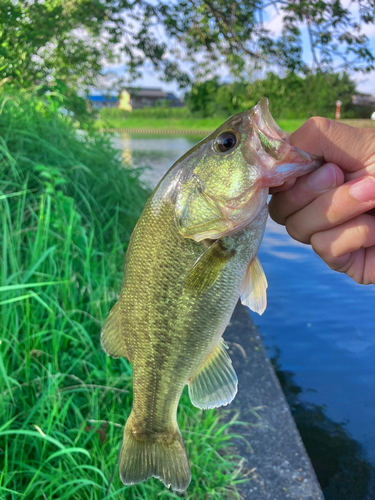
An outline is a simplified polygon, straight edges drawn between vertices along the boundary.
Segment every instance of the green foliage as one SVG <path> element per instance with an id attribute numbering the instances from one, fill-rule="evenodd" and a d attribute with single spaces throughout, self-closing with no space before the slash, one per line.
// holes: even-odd
<path id="1" fill-rule="evenodd" d="M 314 1 L 306 0 L 288 1 L 274 0 L 266 4 L 257 0 L 235 1 L 219 0 L 184 0 L 157 2 L 118 0 L 42 0 L 0 0 L 0 83 L 11 81 L 20 89 L 42 84 L 50 85 L 59 80 L 72 89 L 92 86 L 103 73 L 103 62 L 117 63 L 126 59 L 126 78 L 137 76 L 142 65 L 147 62 L 167 81 L 176 81 L 185 88 L 190 81 L 186 63 L 193 74 L 205 77 L 210 74 L 218 74 L 224 64 L 237 77 L 251 74 L 255 67 L 262 68 L 276 65 L 291 71 L 369 71 L 374 68 L 375 59 L 363 26 L 375 23 L 373 0 L 354 0 L 351 5 L 358 5 L 358 14 L 343 6 L 343 0 Z M 270 14 L 264 10 L 271 5 L 283 15 L 283 28 L 281 37 L 275 37 L 262 22 Z M 301 28 L 306 26 L 308 30 L 313 60 L 312 68 L 308 68 L 302 59 L 302 43 Z M 159 37 L 158 28 L 164 29 L 166 37 Z M 113 74 L 114 82 L 122 83 L 123 79 Z"/>
<path id="2" fill-rule="evenodd" d="M 347 74 L 328 74 L 318 73 L 309 75 L 305 78 L 299 77 L 293 73 L 284 78 L 280 78 L 272 73 L 268 73 L 266 80 L 259 80 L 249 87 L 249 91 L 250 103 L 255 103 L 264 95 L 268 97 L 270 102 L 271 111 L 276 118 L 308 118 L 312 116 L 324 116 L 330 118 L 335 118 L 336 101 L 341 100 L 343 104 L 342 107 L 342 117 L 350 118 L 354 117 L 354 111 L 351 104 L 352 100 L 352 96 L 355 92 L 355 83 L 351 81 Z"/>
<path id="3" fill-rule="evenodd" d="M 185 99 L 188 109 L 193 113 L 200 113 L 204 117 L 211 116 L 216 113 L 215 105 L 217 92 L 220 87 L 218 76 L 215 78 L 194 84 L 189 92 L 185 94 Z"/>
<path id="4" fill-rule="evenodd" d="M 375 17 L 373 0 L 356 0 L 345 8 L 342 0 L 313 1 L 309 0 L 273 0 L 269 3 L 256 0 L 230 0 L 180 0 L 175 2 L 167 2 L 163 11 L 166 31 L 171 38 L 176 37 L 183 40 L 188 59 L 195 73 L 203 77 L 218 73 L 223 64 L 231 69 L 234 76 L 249 75 L 255 67 L 262 68 L 276 65 L 291 71 L 340 71 L 344 70 L 369 71 L 374 67 L 375 58 L 368 39 L 363 30 L 365 24 L 375 23 Z M 270 15 L 269 9 L 271 5 L 281 15 L 283 26 L 281 36 L 277 38 L 263 23 Z M 313 61 L 311 68 L 307 67 L 302 58 L 302 36 L 301 29 L 307 27 Z M 176 49 L 176 54 L 182 53 Z"/>
<path id="5" fill-rule="evenodd" d="M 107 53 L 106 48 L 100 36 L 107 10 L 102 8 L 99 1 L 84 0 L 79 2 L 65 2 L 58 0 L 47 0 L 43 2 L 31 1 L 20 1 L 2 0 L 0 12 L 0 80 L 4 78 L 11 79 L 18 85 L 24 87 L 47 82 L 48 78 L 55 77 L 58 71 L 58 78 L 75 85 L 79 82 L 91 83 L 101 67 L 99 60 L 101 55 Z M 83 30 L 80 34 L 73 32 L 78 29 Z"/>
<path id="6" fill-rule="evenodd" d="M 59 103 L 50 95 L 41 100 L 34 95 L 3 95 L 3 104 L 0 123 L 0 134 L 5 142 L 4 147 L 9 155 L 17 162 L 18 167 L 15 171 L 12 161 L 3 165 L 3 179 L 13 178 L 22 183 L 28 181 L 28 188 L 38 192 L 45 191 L 45 179 L 37 169 L 39 165 L 43 165 L 51 171 L 57 170 L 60 176 L 65 182 L 60 184 L 59 189 L 68 196 L 73 197 L 82 216 L 88 219 L 93 215 L 102 225 L 116 215 L 120 223 L 119 232 L 123 243 L 129 239 L 129 227 L 133 226 L 139 215 L 139 209 L 132 202 L 141 194 L 137 171 L 128 171 L 127 175 L 122 175 L 124 167 L 119 152 L 114 151 L 108 138 L 99 133 L 88 131 L 77 131 L 71 118 L 59 114 Z M 142 199 L 146 199 L 146 190 Z"/>
<path id="7" fill-rule="evenodd" d="M 352 104 L 352 96 L 355 92 L 355 84 L 345 72 L 341 75 L 317 73 L 308 75 L 304 78 L 292 73 L 282 78 L 270 72 L 265 79 L 256 81 L 252 84 L 246 84 L 242 82 L 236 82 L 229 84 L 219 84 L 217 78 L 201 83 L 196 83 L 186 97 L 187 106 L 193 112 L 206 116 L 218 115 L 227 116 L 253 107 L 264 95 L 269 99 L 271 111 L 275 118 L 292 119 L 306 119 L 312 116 L 324 116 L 334 119 L 337 99 L 342 100 L 342 118 L 351 118 L 356 116 L 356 109 Z"/>
<path id="8" fill-rule="evenodd" d="M 132 404 L 131 365 L 124 359 L 112 360 L 102 351 L 99 340 L 100 328 L 120 290 L 124 257 L 130 234 L 149 193 L 139 182 L 139 171 L 126 168 L 107 138 L 89 130 L 83 133 L 75 129 L 70 118 L 60 114 L 53 100 L 39 99 L 32 95 L 5 95 L 0 95 L 0 215 L 2 230 L 0 234 L 0 435 L 0 497 L 9 499 L 52 500 L 156 499 L 179 498 L 154 479 L 135 487 L 124 487 L 118 478 L 117 459 L 123 428 Z M 230 445 L 233 435 L 229 431 L 235 422 L 223 423 L 218 412 L 193 409 L 185 393 L 179 411 L 179 421 L 193 465 L 193 481 L 184 498 L 193 500 L 239 498 L 236 488 L 239 459 Z"/>
<path id="9" fill-rule="evenodd" d="M 213 116 L 228 116 L 248 108 L 247 103 L 247 85 L 241 82 L 235 82 L 231 84 L 220 84 L 219 79 L 215 77 L 211 80 L 195 83 L 189 92 L 185 94 L 185 100 L 188 108 L 193 113 L 198 114 L 204 117 Z"/>
<path id="10" fill-rule="evenodd" d="M 0 0 L 0 83 L 4 80 L 13 81 L 16 86 L 26 88 L 59 80 L 67 84 L 70 88 L 87 87 L 95 83 L 97 76 L 102 74 L 103 62 L 116 62 L 122 54 L 128 59 L 127 72 L 133 76 L 138 75 L 138 68 L 148 59 L 155 68 L 163 72 L 166 79 L 178 79 L 182 83 L 187 82 L 186 76 L 177 71 L 176 64 L 165 59 L 166 45 L 161 43 L 150 27 L 160 16 L 159 8 L 142 1 L 133 3 L 126 0 L 92 0 L 68 1 L 60 0 L 28 1 Z"/>

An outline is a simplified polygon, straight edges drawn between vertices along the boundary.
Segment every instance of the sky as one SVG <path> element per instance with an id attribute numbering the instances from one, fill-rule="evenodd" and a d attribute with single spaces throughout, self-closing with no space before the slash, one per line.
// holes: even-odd
<path id="1" fill-rule="evenodd" d="M 357 88 L 359 92 L 374 94 L 375 96 L 375 70 L 367 74 L 353 74 L 352 77 L 358 84 Z M 269 29 L 277 35 L 281 34 L 282 22 L 281 16 L 276 14 L 275 12 L 269 11 L 269 18 L 266 24 L 268 29 Z M 301 32 L 303 44 L 303 60 L 309 64 L 312 60 L 308 35 L 307 28 L 302 28 Z M 375 53 L 375 24 L 370 25 L 364 25 L 362 31 L 369 38 L 371 50 Z M 356 6 L 351 5 L 350 10 L 354 17 L 357 15 L 358 10 Z M 342 2 L 344 7 L 348 7 L 352 0 L 345 0 Z"/>
<path id="2" fill-rule="evenodd" d="M 151 63 L 147 63 L 142 71 L 142 77 L 134 81 L 131 85 L 142 87 L 154 87 L 161 88 L 165 91 L 174 93 L 179 96 L 183 96 L 185 90 L 179 90 L 177 83 L 169 83 L 163 82 L 153 70 Z M 367 74 L 356 73 L 351 76 L 357 83 L 357 90 L 364 93 L 375 94 L 375 70 Z M 282 26 L 282 17 L 272 8 L 266 9 L 265 21 L 266 27 L 272 31 L 276 36 L 280 35 Z M 302 28 L 301 32 L 303 44 L 303 58 L 306 63 L 310 63 L 312 59 L 307 30 L 306 28 Z M 370 41 L 370 47 L 375 54 L 375 24 L 364 26 L 363 31 L 368 37 Z M 126 68 L 126 64 L 120 64 L 116 66 L 108 66 L 107 69 L 113 71 L 121 76 L 125 74 Z M 228 72 L 224 67 L 222 73 L 222 78 L 227 80 Z M 356 16 L 356 8 L 351 5 L 350 9 L 353 15 Z M 344 0 L 343 5 L 348 7 L 351 0 Z M 163 32 L 158 35 L 163 36 Z"/>

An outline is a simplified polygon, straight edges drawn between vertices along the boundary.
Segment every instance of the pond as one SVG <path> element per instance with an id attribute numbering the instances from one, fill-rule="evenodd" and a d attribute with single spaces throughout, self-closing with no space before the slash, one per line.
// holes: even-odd
<path id="1" fill-rule="evenodd" d="M 318 408 L 331 423 L 343 424 L 340 428 L 352 439 L 358 443 L 363 459 L 375 464 L 375 286 L 360 286 L 344 275 L 331 271 L 314 253 L 310 247 L 292 240 L 283 227 L 269 220 L 259 256 L 268 280 L 268 306 L 263 316 L 252 314 L 271 356 L 275 357 L 278 368 L 284 374 L 280 381 L 285 380 L 285 374 L 293 378 L 293 385 L 298 393 L 298 404 Z M 170 166 L 198 141 L 199 137 L 154 136 L 131 134 L 114 137 L 115 144 L 123 150 L 124 159 L 135 166 L 149 166 L 153 169 L 145 173 L 143 178 L 154 186 Z M 323 462 L 326 457 L 322 456 L 317 459 Z"/>

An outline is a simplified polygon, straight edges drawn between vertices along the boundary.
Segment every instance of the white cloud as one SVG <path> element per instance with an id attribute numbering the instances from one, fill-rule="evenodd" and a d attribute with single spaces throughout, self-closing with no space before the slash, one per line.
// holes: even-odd
<path id="1" fill-rule="evenodd" d="M 368 36 L 370 38 L 375 37 L 375 24 L 366 24 L 362 26 L 362 32 Z"/>
<path id="2" fill-rule="evenodd" d="M 264 10 L 267 18 L 267 20 L 264 24 L 264 27 L 269 30 L 276 36 L 280 36 L 282 31 L 283 26 L 283 22 L 281 13 L 276 11 L 274 7 L 270 7 Z"/>
<path id="3" fill-rule="evenodd" d="M 365 93 L 375 94 L 375 71 L 373 71 L 365 75 L 359 75 L 354 77 L 354 80 L 358 82 L 358 88 L 357 86 L 358 91 Z"/>

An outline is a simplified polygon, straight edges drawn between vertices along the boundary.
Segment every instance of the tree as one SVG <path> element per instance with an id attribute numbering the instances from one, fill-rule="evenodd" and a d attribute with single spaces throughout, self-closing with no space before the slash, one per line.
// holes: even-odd
<path id="1" fill-rule="evenodd" d="M 224 65 L 236 76 L 248 75 L 254 68 L 279 66 L 290 71 L 331 71 L 338 64 L 340 70 L 368 71 L 374 68 L 374 54 L 370 51 L 368 38 L 363 34 L 363 25 L 375 22 L 375 0 L 353 0 L 350 6 L 359 8 L 356 16 L 342 5 L 342 0 L 174 0 L 149 3 L 145 0 L 0 0 L 0 83 L 11 80 L 17 85 L 24 87 L 52 82 L 57 79 L 72 88 L 91 86 L 103 71 L 104 65 L 126 60 L 128 76 L 136 76 L 141 66 L 148 60 L 166 81 L 177 80 L 182 87 L 189 83 L 189 75 L 207 76 L 219 73 Z M 266 9 L 272 6 L 283 14 L 283 32 L 276 39 L 263 22 Z M 308 26 L 314 63 L 309 70 L 302 60 L 301 26 Z"/>
<path id="2" fill-rule="evenodd" d="M 116 63 L 124 54 L 128 60 L 128 72 L 134 76 L 141 65 L 147 60 L 151 60 L 155 68 L 164 74 L 166 79 L 178 79 L 182 84 L 188 80 L 183 73 L 177 71 L 177 64 L 164 58 L 167 48 L 165 43 L 159 42 L 151 27 L 160 20 L 160 9 L 140 0 L 131 1 L 123 0 L 0 0 L 0 85 L 6 81 L 12 81 L 20 87 L 25 87 L 53 82 L 57 79 L 71 87 L 87 87 L 95 83 L 96 77 L 101 74 L 105 64 Z"/>
<path id="3" fill-rule="evenodd" d="M 374 69 L 375 56 L 370 49 L 368 37 L 363 33 L 363 25 L 375 23 L 375 0 L 353 0 L 350 5 L 350 9 L 343 6 L 342 0 L 181 0 L 165 5 L 165 26 L 169 35 L 178 39 L 186 48 L 188 57 L 194 66 L 196 54 L 200 54 L 200 65 L 206 70 L 213 71 L 214 66 L 225 64 L 236 74 L 240 75 L 249 68 L 277 65 L 285 68 L 290 71 L 341 71 L 345 70 L 368 71 Z M 271 7 L 282 15 L 283 26 L 282 35 L 276 39 L 264 24 L 265 9 Z M 303 25 L 307 27 L 313 59 L 312 67 L 308 68 L 302 59 L 301 29 Z"/>
<path id="4" fill-rule="evenodd" d="M 190 111 L 205 116 L 211 116 L 220 114 L 224 117 L 253 107 L 262 97 L 267 96 L 270 101 L 272 115 L 276 118 L 307 118 L 318 115 L 331 118 L 335 117 L 336 102 L 339 98 L 342 102 L 342 117 L 354 117 L 359 110 L 352 105 L 352 96 L 355 92 L 355 84 L 346 73 L 341 74 L 334 74 L 318 72 L 304 77 L 291 73 L 282 78 L 270 71 L 264 79 L 259 79 L 253 83 L 237 82 L 226 84 L 220 84 L 216 78 L 202 82 L 193 83 L 191 90 L 186 95 L 185 100 Z"/>

